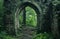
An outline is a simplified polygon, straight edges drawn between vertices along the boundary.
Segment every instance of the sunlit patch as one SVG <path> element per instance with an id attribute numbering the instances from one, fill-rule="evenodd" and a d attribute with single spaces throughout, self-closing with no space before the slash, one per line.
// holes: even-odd
<path id="1" fill-rule="evenodd" d="M 37 26 L 37 15 L 34 9 L 28 6 L 26 7 L 25 8 L 26 13 L 25 11 L 26 15 L 26 26 L 35 26 L 33 27 Z M 23 24 L 23 11 L 21 11 L 19 18 L 20 22 L 19 20 L 20 23 L 20 26 L 24 25 Z"/>
<path id="2" fill-rule="evenodd" d="M 34 9 L 28 6 L 24 9 L 26 9 L 26 25 L 32 26 L 36 26 L 37 24 L 37 15 Z"/>

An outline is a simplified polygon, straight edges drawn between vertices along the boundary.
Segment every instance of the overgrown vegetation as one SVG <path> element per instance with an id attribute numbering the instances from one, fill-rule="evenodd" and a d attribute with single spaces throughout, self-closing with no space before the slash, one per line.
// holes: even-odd
<path id="1" fill-rule="evenodd" d="M 2 30 L 3 22 L 3 17 L 4 13 L 2 12 L 4 12 L 3 7 L 3 0 L 0 0 L 0 32 Z"/>
<path id="2" fill-rule="evenodd" d="M 26 25 L 29 26 L 36 26 L 37 24 L 37 15 L 34 9 L 28 6 L 28 7 L 25 8 L 26 12 Z M 22 26 L 23 18 L 23 13 L 21 11 L 20 15 L 19 19 L 20 17 L 20 22 Z"/>
<path id="3" fill-rule="evenodd" d="M 43 33 L 38 34 L 32 39 L 53 39 L 53 35 L 51 34 L 49 34 L 45 32 Z"/>
<path id="4" fill-rule="evenodd" d="M 53 35 L 45 32 L 43 33 L 41 33 L 34 36 L 33 39 L 53 39 Z M 15 37 L 13 37 L 9 35 L 5 32 L 0 32 L 0 39 L 18 39 Z"/>
<path id="5" fill-rule="evenodd" d="M 37 23 L 37 15 L 34 9 L 28 6 L 28 7 L 25 8 L 26 12 L 26 25 L 29 26 L 36 27 Z M 0 39 L 18 39 L 15 37 L 13 37 L 9 35 L 4 31 L 3 30 L 4 28 L 3 27 L 4 23 L 3 22 L 4 10 L 4 5 L 3 7 L 4 0 L 0 0 Z M 49 33 L 43 32 L 45 33 L 41 33 L 34 36 L 33 39 L 53 39 L 53 35 L 50 33 Z M 20 21 L 20 26 L 24 25 L 22 24 L 23 20 L 23 12 L 21 11 L 19 18 L 20 19 L 19 23 Z M 60 4 L 60 2 L 56 0 L 52 3 L 55 5 L 57 5 L 59 2 Z M 33 34 L 34 34 L 34 33 L 33 32 Z"/>
<path id="6" fill-rule="evenodd" d="M 0 32 L 0 39 L 15 39 L 15 38 L 9 35 L 5 32 Z"/>

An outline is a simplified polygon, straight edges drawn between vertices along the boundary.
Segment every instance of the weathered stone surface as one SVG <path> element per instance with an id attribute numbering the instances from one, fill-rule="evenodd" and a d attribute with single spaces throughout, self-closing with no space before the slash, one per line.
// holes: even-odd
<path id="1" fill-rule="evenodd" d="M 57 33 L 58 33 L 58 24 L 57 24 L 57 21 L 58 19 L 57 19 L 57 16 L 56 16 L 57 14 L 55 12 L 54 9 L 56 8 L 54 6 L 57 6 L 53 4 L 53 1 L 52 0 L 39 0 L 37 1 L 37 0 L 4 0 L 5 12 L 4 13 L 5 13 L 4 18 L 6 19 L 4 20 L 4 24 L 6 28 L 6 30 L 9 34 L 15 34 L 16 35 L 18 33 L 19 30 L 18 29 L 19 29 L 19 18 L 18 18 L 21 11 L 24 10 L 25 7 L 28 6 L 32 7 L 36 11 L 37 14 L 37 18 L 38 20 L 37 20 L 37 26 L 35 30 L 38 30 L 34 32 L 40 33 L 41 32 L 51 31 L 52 30 L 54 34 L 56 36 L 55 34 L 59 35 Z M 21 35 L 21 39 L 32 39 L 32 36 L 33 36 L 32 34 L 34 30 L 34 28 L 32 29 L 30 27 L 27 27 L 27 26 L 25 27 L 24 25 L 22 29 L 22 33 L 23 33 L 23 35 Z M 60 8 L 59 11 L 60 11 Z M 48 26 L 50 26 L 48 27 Z M 49 29 L 51 29 L 49 30 Z M 25 20 L 24 20 L 25 21 Z M 32 31 L 33 30 L 33 31 Z M 57 31 L 57 32 L 56 32 Z"/>

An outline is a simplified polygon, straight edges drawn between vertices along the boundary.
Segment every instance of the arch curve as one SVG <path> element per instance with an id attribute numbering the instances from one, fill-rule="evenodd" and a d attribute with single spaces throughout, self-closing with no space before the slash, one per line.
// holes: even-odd
<path id="1" fill-rule="evenodd" d="M 32 3 L 28 2 L 24 2 L 26 3 L 23 3 L 19 6 L 20 12 L 26 7 L 28 6 L 32 8 L 36 11 L 36 14 L 40 14 L 40 12 L 37 6 Z"/>
<path id="2" fill-rule="evenodd" d="M 18 18 L 20 13 L 24 8 L 28 6 L 34 9 L 37 15 L 37 29 L 36 27 L 37 31 L 41 30 L 40 29 L 40 12 L 37 6 L 29 2 L 24 2 L 26 3 L 22 3 L 17 9 L 15 13 L 15 27 L 18 26 L 16 29 L 16 34 L 17 32 L 18 27 L 19 29 L 19 18 Z M 38 33 L 39 33 L 40 32 L 38 32 Z"/>

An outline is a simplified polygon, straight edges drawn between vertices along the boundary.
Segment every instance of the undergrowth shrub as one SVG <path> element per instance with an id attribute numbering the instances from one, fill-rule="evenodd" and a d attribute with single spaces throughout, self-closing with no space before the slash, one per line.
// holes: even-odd
<path id="1" fill-rule="evenodd" d="M 44 33 L 39 33 L 41 34 L 37 34 L 33 39 L 53 39 L 53 35 L 52 34 Z"/>
<path id="2" fill-rule="evenodd" d="M 8 36 L 6 32 L 0 32 L 0 39 L 15 39 L 15 38 L 9 35 Z"/>

